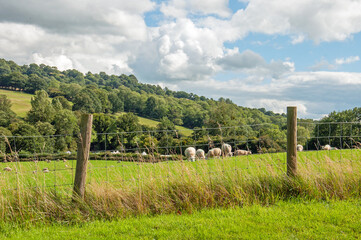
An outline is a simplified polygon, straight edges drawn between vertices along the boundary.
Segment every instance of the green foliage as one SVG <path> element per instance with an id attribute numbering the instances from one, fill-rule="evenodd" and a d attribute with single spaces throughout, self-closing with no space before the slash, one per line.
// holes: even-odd
<path id="1" fill-rule="evenodd" d="M 8 141 L 7 137 L 12 136 L 12 132 L 7 129 L 3 127 L 0 127 L 0 152 L 1 150 L 0 154 L 3 154 L 9 151 L 9 145 L 7 141 Z"/>
<path id="2" fill-rule="evenodd" d="M 32 123 L 35 123 L 39 121 L 46 122 L 50 122 L 54 119 L 55 110 L 49 99 L 47 92 L 43 90 L 38 90 L 40 91 L 37 91 L 35 96 L 31 100 L 31 105 L 32 107 L 28 113 L 27 116 L 28 121 Z"/>
<path id="3" fill-rule="evenodd" d="M 76 139 L 74 138 L 79 131 L 79 128 L 77 119 L 74 113 L 71 111 L 67 109 L 63 109 L 55 114 L 53 122 L 54 127 L 56 131 L 55 134 L 60 135 L 61 135 L 61 137 L 57 137 L 55 145 L 57 150 L 61 151 L 72 150 L 76 148 Z"/>
<path id="4" fill-rule="evenodd" d="M 37 152 L 41 152 L 41 147 L 42 141 L 41 141 L 36 137 L 34 136 L 38 136 L 40 135 L 36 128 L 32 125 L 23 121 L 19 121 L 14 123 L 10 124 L 9 129 L 12 132 L 13 136 L 19 136 L 16 138 L 14 138 L 14 147 L 13 151 L 19 152 L 24 151 L 32 153 Z"/>
<path id="5" fill-rule="evenodd" d="M 314 139 L 309 142 L 309 147 L 312 148 L 316 145 L 316 146 L 320 147 L 320 145 L 330 144 L 332 147 L 343 148 L 348 148 L 353 147 L 357 144 L 354 142 L 361 142 L 361 138 L 358 137 L 361 130 L 361 124 L 348 124 L 347 122 L 361 122 L 361 108 L 356 108 L 352 109 L 338 112 L 332 112 L 327 116 L 321 119 L 319 125 L 313 129 L 313 136 L 319 137 L 316 139 Z"/>
<path id="6" fill-rule="evenodd" d="M 74 105 L 73 106 L 73 110 L 79 110 L 88 113 L 97 113 L 102 112 L 102 103 L 100 99 L 98 98 L 97 93 L 93 90 L 95 89 L 88 88 L 84 88 L 76 95 L 75 96 L 73 101 Z"/>

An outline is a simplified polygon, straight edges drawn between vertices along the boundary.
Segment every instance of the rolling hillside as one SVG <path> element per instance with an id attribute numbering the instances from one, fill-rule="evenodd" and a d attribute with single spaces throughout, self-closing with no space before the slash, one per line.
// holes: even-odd
<path id="1" fill-rule="evenodd" d="M 31 103 L 30 105 L 31 97 L 34 95 L 25 93 L 14 91 L 12 91 L 0 89 L 0 94 L 6 95 L 11 101 L 12 103 L 12 108 L 11 108 L 17 115 L 21 117 L 25 117 L 26 116 L 26 112 L 30 110 L 31 108 Z"/>
<path id="2" fill-rule="evenodd" d="M 31 97 L 34 95 L 21 92 L 8 90 L 0 89 L 0 94 L 6 95 L 11 101 L 12 103 L 12 107 L 11 109 L 20 117 L 25 117 L 27 112 L 31 109 L 31 103 L 30 105 Z M 141 117 L 138 116 L 140 124 L 152 127 L 156 127 L 159 122 L 160 121 L 157 121 Z M 176 126 L 176 129 L 180 130 L 186 136 L 187 136 L 191 135 L 192 131 L 193 130 L 180 126 Z"/>

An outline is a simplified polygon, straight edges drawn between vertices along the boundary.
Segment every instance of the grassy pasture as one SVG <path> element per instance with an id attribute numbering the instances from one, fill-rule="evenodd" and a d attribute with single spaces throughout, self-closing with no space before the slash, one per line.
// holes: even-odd
<path id="1" fill-rule="evenodd" d="M 237 207 L 229 209 L 211 209 L 199 211 L 189 214 L 172 214 L 168 215 L 133 217 L 125 219 L 119 219 L 112 221 L 104 221 L 100 220 L 73 225 L 61 224 L 54 224 L 50 225 L 40 224 L 29 227 L 15 227 L 9 224 L 1 224 L 0 238 L 17 239 L 359 239 L 361 235 L 361 224 L 360 219 L 361 215 L 360 200 L 346 201 L 300 202 L 297 201 L 280 202 L 275 205 L 266 207 L 259 205 L 255 205 L 241 208 Z"/>
<path id="2" fill-rule="evenodd" d="M 115 189 L 122 188 L 133 189 L 141 188 L 148 185 L 165 186 L 171 183 L 188 181 L 213 182 L 222 181 L 225 179 L 232 181 L 240 180 L 243 176 L 253 177 L 262 176 L 275 177 L 284 176 L 286 169 L 286 153 L 271 153 L 269 154 L 258 154 L 217 159 L 199 160 L 195 162 L 181 161 L 168 161 L 152 163 L 139 162 L 129 159 L 122 161 L 91 159 L 88 166 L 88 172 L 87 181 L 90 186 L 99 186 L 106 185 Z M 33 188 L 50 189 L 61 195 L 68 195 L 71 191 L 75 172 L 76 160 L 70 160 L 65 162 L 53 160 L 49 163 L 44 161 L 34 162 L 9 162 L 0 164 L 0 171 L 6 167 L 10 167 L 12 172 L 2 171 L 0 175 L 0 185 L 1 189 Z M 356 150 L 313 151 L 303 152 L 298 154 L 298 161 L 301 170 L 304 174 L 309 171 L 318 176 L 329 173 L 331 167 L 336 169 L 353 168 L 361 164 L 361 150 Z M 43 172 L 44 167 L 48 169 L 48 173 Z"/>
<path id="3" fill-rule="evenodd" d="M 31 97 L 34 95 L 21 92 L 13 91 L 8 90 L 0 89 L 0 94 L 5 95 L 7 96 L 10 101 L 11 99 L 12 105 L 11 109 L 19 116 L 21 117 L 25 117 L 27 112 L 31 109 L 31 103 L 30 105 Z"/>
<path id="4" fill-rule="evenodd" d="M 241 233 L 241 238 L 252 239 L 262 236 L 274 239 L 294 238 L 309 239 L 326 238 L 332 233 L 335 239 L 344 239 L 357 238 L 360 234 L 361 164 L 361 150 L 343 150 L 302 152 L 298 154 L 298 177 L 289 179 L 285 174 L 286 168 L 286 153 L 260 154 L 219 159 L 201 160 L 195 162 L 181 161 L 170 161 L 154 163 L 109 161 L 96 159 L 89 162 L 86 196 L 85 201 L 70 204 L 75 161 L 29 162 L 16 162 L 0 163 L 1 169 L 11 166 L 12 172 L 2 171 L 0 175 L 0 218 L 5 223 L 0 228 L 0 234 L 15 238 L 37 239 L 40 235 L 46 239 L 52 231 L 51 239 L 68 238 L 70 233 L 75 239 L 85 236 L 96 239 L 116 237 L 130 239 L 200 239 L 237 238 Z M 49 169 L 49 173 L 41 172 L 44 167 Z M 19 227 L 18 232 L 12 229 Z"/>

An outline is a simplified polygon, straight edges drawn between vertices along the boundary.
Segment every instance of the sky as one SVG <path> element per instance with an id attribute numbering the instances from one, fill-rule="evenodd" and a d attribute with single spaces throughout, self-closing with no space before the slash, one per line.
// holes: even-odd
<path id="1" fill-rule="evenodd" d="M 286 106 L 298 106 L 298 117 L 319 119 L 331 112 L 360 107 L 361 97 L 361 0 L 271 0 L 175 0 L 163 1 L 139 0 L 135 1 L 123 0 L 18 0 L 14 1 L 0 0 L 0 58 L 14 61 L 19 64 L 42 63 L 56 67 L 60 70 L 76 69 L 84 73 L 89 71 L 96 73 L 103 71 L 109 74 L 134 74 L 140 82 L 156 84 L 174 90 L 191 92 L 215 99 L 222 97 L 231 99 L 235 103 L 241 106 L 271 110 L 280 113 L 286 112 Z"/>

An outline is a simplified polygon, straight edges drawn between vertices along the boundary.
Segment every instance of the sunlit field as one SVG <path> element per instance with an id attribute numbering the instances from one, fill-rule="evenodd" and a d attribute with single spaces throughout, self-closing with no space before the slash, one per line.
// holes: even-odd
<path id="1" fill-rule="evenodd" d="M 142 161 L 142 159 L 128 158 L 122 160 L 90 160 L 88 166 L 87 183 L 90 188 L 95 186 L 99 187 L 103 186 L 122 189 L 141 189 L 147 186 L 159 186 L 166 187 L 170 184 L 180 182 L 189 181 L 193 184 L 197 183 L 211 184 L 218 181 L 238 181 L 244 178 L 271 177 L 283 177 L 286 172 L 286 153 L 271 153 L 267 154 L 258 154 L 225 158 L 203 159 L 192 162 L 185 160 L 179 160 L 178 156 L 174 155 L 172 160 L 152 163 Z M 52 192 L 58 196 L 69 197 L 71 193 L 76 164 L 75 160 L 58 160 L 48 161 L 34 161 L 1 163 L 1 169 L 0 182 L 2 191 L 10 193 L 18 189 L 39 189 Z M 361 151 L 355 149 L 349 150 L 315 151 L 299 152 L 298 157 L 298 162 L 300 175 L 310 174 L 318 177 L 328 173 L 331 169 L 360 172 L 361 160 Z M 8 167 L 12 171 L 4 171 Z"/>

